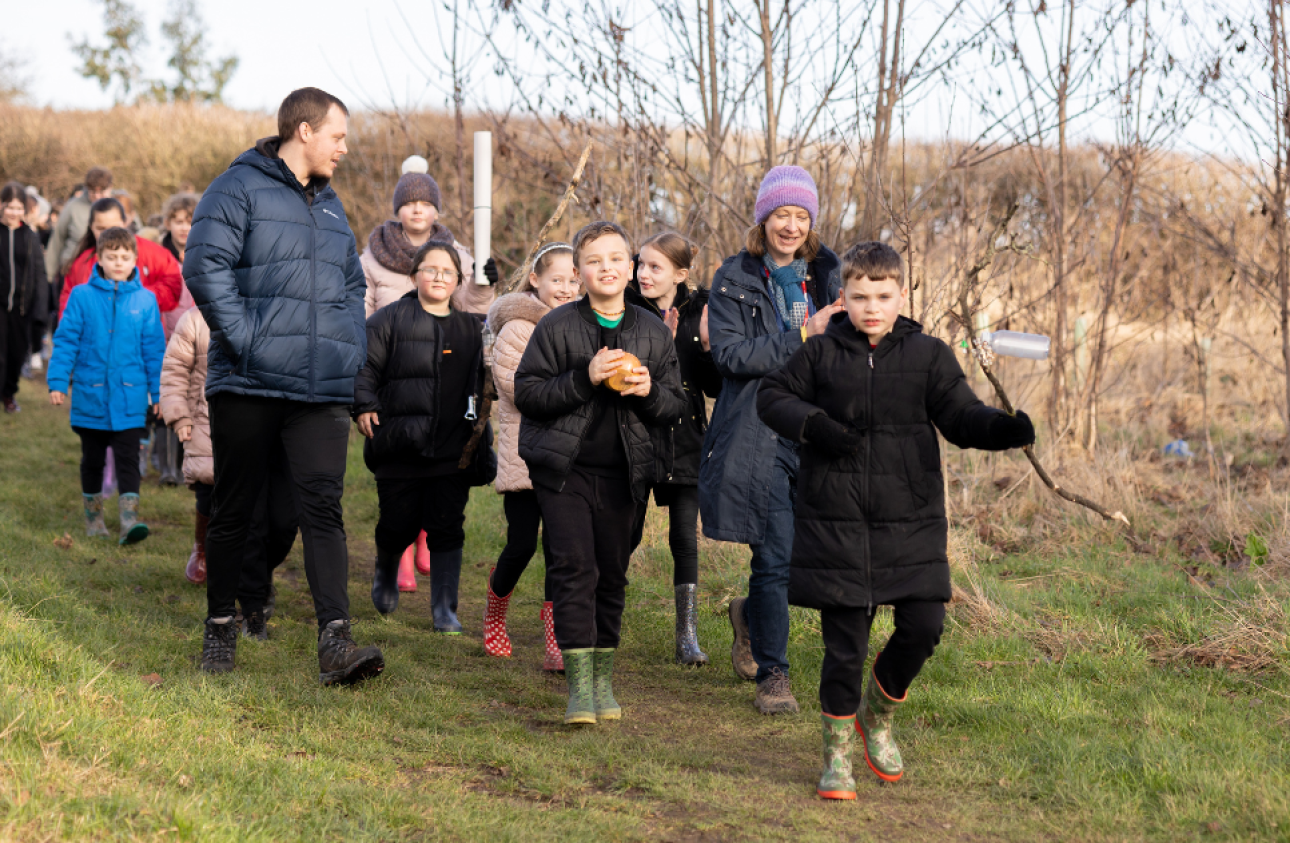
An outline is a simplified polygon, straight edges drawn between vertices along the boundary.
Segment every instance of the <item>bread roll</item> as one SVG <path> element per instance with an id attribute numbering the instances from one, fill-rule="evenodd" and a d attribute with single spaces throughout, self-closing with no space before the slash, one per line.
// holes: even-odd
<path id="1" fill-rule="evenodd" d="M 619 361 L 619 367 L 604 381 L 605 385 L 616 391 L 621 392 L 629 386 L 625 381 L 626 377 L 633 374 L 633 369 L 642 366 L 639 358 L 629 352 L 624 352 Z"/>

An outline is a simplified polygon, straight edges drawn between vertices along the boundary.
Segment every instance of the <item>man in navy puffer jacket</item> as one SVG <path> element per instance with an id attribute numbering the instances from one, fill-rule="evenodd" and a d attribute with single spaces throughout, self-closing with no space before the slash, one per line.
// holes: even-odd
<path id="1" fill-rule="evenodd" d="M 233 670 L 237 638 L 233 615 L 248 528 L 275 449 L 285 453 L 295 485 L 307 574 L 318 620 L 320 680 L 326 685 L 359 681 L 379 673 L 385 665 L 379 648 L 359 648 L 351 638 L 347 589 L 348 562 L 341 504 L 354 381 L 366 358 L 365 281 L 344 209 L 328 182 L 346 149 L 347 111 L 341 100 L 314 87 L 293 91 L 279 107 L 277 137 L 262 139 L 210 185 L 196 209 L 184 262 L 184 278 L 211 331 L 207 385 L 215 465 L 214 510 L 207 534 L 208 602 L 201 667 L 212 674 Z M 253 618 L 245 626 L 263 628 L 262 619 Z"/>

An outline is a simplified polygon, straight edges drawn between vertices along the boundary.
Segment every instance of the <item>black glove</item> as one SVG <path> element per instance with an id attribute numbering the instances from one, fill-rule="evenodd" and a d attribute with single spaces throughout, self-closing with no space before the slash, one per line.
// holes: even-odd
<path id="1" fill-rule="evenodd" d="M 499 274 L 494 258 L 488 258 L 483 267 L 483 273 L 488 280 L 489 285 L 495 285 L 499 280 Z"/>
<path id="2" fill-rule="evenodd" d="M 862 435 L 851 428 L 835 421 L 823 412 L 811 414 L 805 423 L 803 431 L 805 441 L 833 458 L 851 456 L 858 453 L 863 443 Z"/>
<path id="3" fill-rule="evenodd" d="M 1033 424 L 1027 415 L 1019 409 L 1013 417 L 1001 412 L 991 421 L 989 431 L 992 447 L 997 450 L 1002 450 L 1018 448 L 1035 444 L 1035 432 Z"/>

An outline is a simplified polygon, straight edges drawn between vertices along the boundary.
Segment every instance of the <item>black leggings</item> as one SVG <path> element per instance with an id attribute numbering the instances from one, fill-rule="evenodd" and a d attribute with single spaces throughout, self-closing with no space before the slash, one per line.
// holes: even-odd
<path id="1" fill-rule="evenodd" d="M 507 524 L 507 544 L 499 556 L 491 578 L 490 587 L 495 595 L 504 597 L 512 593 L 522 575 L 536 552 L 541 524 L 541 513 L 536 493 L 530 489 L 503 493 L 503 503 Z M 542 531 L 545 558 L 550 559 L 546 545 L 546 532 Z M 546 585 L 543 599 L 550 601 L 550 588 Z"/>
<path id="2" fill-rule="evenodd" d="M 145 428 L 137 428 L 120 431 L 109 431 L 78 427 L 73 427 L 73 431 L 80 437 L 82 446 L 82 459 L 80 469 L 83 494 L 97 494 L 102 492 L 103 477 L 107 447 L 112 447 L 118 489 L 121 494 L 138 494 L 140 490 L 140 470 L 139 463 L 140 443 L 146 436 Z"/>
<path id="3" fill-rule="evenodd" d="M 697 486 L 670 484 L 659 484 L 653 491 L 656 504 L 669 509 L 669 545 L 674 564 L 673 586 L 698 584 L 698 544 L 697 531 L 699 512 L 699 498 Z M 642 541 L 645 522 L 644 512 L 641 512 L 632 534 L 632 553 Z"/>
<path id="4" fill-rule="evenodd" d="M 387 552 L 400 555 L 415 541 L 422 530 L 427 533 L 427 549 L 432 553 L 456 551 L 464 547 L 465 535 L 464 530 L 465 512 L 470 492 L 469 480 L 462 472 L 442 476 L 400 479 L 377 479 L 379 517 L 375 532 L 376 545 Z"/>
<path id="5" fill-rule="evenodd" d="M 852 715 L 859 709 L 870 630 L 874 616 L 869 608 L 821 610 L 821 620 L 825 654 L 821 672 L 820 699 L 823 712 L 840 718 Z M 874 664 L 873 672 L 888 697 L 901 700 L 939 642 L 945 615 L 945 604 L 938 601 L 901 601 L 893 604 L 895 629 Z"/>

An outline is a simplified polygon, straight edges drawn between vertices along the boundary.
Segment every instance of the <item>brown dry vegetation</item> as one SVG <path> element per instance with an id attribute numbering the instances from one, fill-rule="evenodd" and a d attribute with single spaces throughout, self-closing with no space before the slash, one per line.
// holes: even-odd
<path id="1" fill-rule="evenodd" d="M 1146 554 L 1182 567 L 1199 582 L 1213 582 L 1234 573 L 1275 579 L 1290 570 L 1290 534 L 1286 530 L 1284 382 L 1269 273 L 1268 219 L 1233 165 L 1157 153 L 1143 174 L 1120 238 L 1117 284 L 1106 313 L 1106 352 L 1100 385 L 1089 382 L 1096 328 L 1121 201 L 1107 152 L 1088 147 L 1069 153 L 1069 192 L 1082 200 L 1068 245 L 1067 324 L 1088 330 L 1068 337 L 1064 399 L 1054 410 L 1050 364 L 1004 359 L 997 370 L 1018 405 L 1045 422 L 1038 451 L 1060 482 L 1129 515 Z M 969 299 L 982 325 L 1051 334 L 1058 320 L 1053 286 L 1051 214 L 1036 163 L 1043 153 L 1020 148 L 962 168 L 965 148 L 924 144 L 901 150 L 900 208 L 889 209 L 889 231 L 909 259 L 914 286 L 911 311 L 932 331 L 957 344 L 963 332 L 949 315 L 967 267 L 978 258 L 997 219 L 1014 203 L 1010 250 L 1002 252 Z M 0 177 L 38 185 L 47 196 L 63 196 L 92 164 L 109 166 L 147 214 L 185 182 L 201 188 L 256 139 L 272 130 L 270 117 L 225 109 L 152 105 L 93 112 L 60 112 L 0 105 Z M 639 235 L 666 224 L 702 226 L 686 204 L 691 194 L 666 161 L 622 153 L 633 143 L 612 132 L 568 126 L 564 139 L 531 121 L 468 117 L 464 130 L 491 129 L 496 134 L 494 252 L 505 269 L 517 265 L 561 194 L 586 130 L 597 140 L 578 203 L 555 230 L 564 237 L 592 215 L 628 218 L 623 197 L 631 184 L 642 183 L 653 197 L 654 219 L 636 223 Z M 993 554 L 1041 553 L 1115 535 L 1094 516 L 1055 499 L 1016 456 L 953 453 L 946 460 L 952 517 Z M 424 153 L 444 192 L 444 220 L 464 241 L 469 239 L 470 143 L 457 158 L 452 119 L 442 114 L 383 115 L 366 113 L 353 117 L 349 156 L 335 179 L 360 242 L 384 218 L 403 157 Z M 824 240 L 839 250 L 857 235 L 855 182 L 834 149 L 809 160 L 821 185 Z M 747 220 L 732 213 L 705 247 L 720 255 L 734 253 Z M 1284 631 L 1286 620 L 1248 606 L 1232 616 L 1233 631 L 1253 618 Z M 1161 455 L 1163 444 L 1188 439 L 1197 456 L 1186 460 Z M 750 185 L 738 182 L 726 200 L 734 209 L 751 206 Z M 1094 393 L 1095 447 L 1075 432 L 1087 421 Z M 963 362 L 984 398 L 994 399 L 972 360 Z M 1202 657 L 1161 643 L 1161 652 L 1204 662 Z M 687 154 L 684 137 L 668 139 L 677 158 Z M 1266 668 L 1266 660 L 1241 658 L 1231 664 Z"/>

